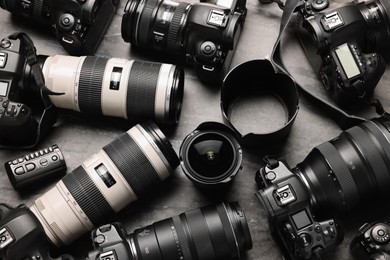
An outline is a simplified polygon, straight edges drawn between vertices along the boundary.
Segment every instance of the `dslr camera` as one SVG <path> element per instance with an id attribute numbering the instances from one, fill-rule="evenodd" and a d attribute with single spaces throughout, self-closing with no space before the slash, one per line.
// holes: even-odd
<path id="1" fill-rule="evenodd" d="M 69 54 L 74 55 L 93 55 L 96 51 L 109 25 L 115 14 L 119 0 L 28 0 L 0 0 L 0 7 L 14 14 L 20 15 L 26 18 L 34 21 L 40 24 L 46 24 L 52 26 L 58 40 Z"/>
<path id="2" fill-rule="evenodd" d="M 297 34 L 309 60 L 319 78 L 337 104 L 343 105 L 370 97 L 383 74 L 386 66 L 384 58 L 389 56 L 390 26 L 390 2 L 385 0 L 350 1 L 352 2 L 324 0 L 317 1 L 313 0 L 305 0 L 296 10 L 298 14 L 298 25 Z"/>
<path id="3" fill-rule="evenodd" d="M 379 118 L 372 119 L 344 131 L 338 136 L 313 148 L 306 158 L 295 167 L 291 169 L 284 161 L 266 157 L 265 163 L 256 174 L 255 180 L 260 188 L 256 193 L 264 207 L 268 211 L 270 228 L 274 238 L 278 243 L 287 259 L 312 259 L 332 250 L 340 243 L 343 237 L 343 230 L 338 220 L 345 213 L 360 210 L 374 210 L 383 207 L 383 202 L 390 198 L 390 176 L 388 172 L 390 165 L 390 119 L 389 114 Z"/>
<path id="4" fill-rule="evenodd" d="M 379 222 L 381 221 L 377 221 L 372 223 L 366 223 L 359 228 L 359 234 L 355 236 L 351 242 L 350 247 L 351 252 L 356 259 L 360 259 L 381 260 L 390 259 L 390 223 L 387 221 Z"/>
<path id="5" fill-rule="evenodd" d="M 220 84 L 229 68 L 233 52 L 236 47 L 246 16 L 246 0 L 233 0 L 229 1 L 217 0 L 211 0 L 193 4 L 163 0 L 128 0 L 122 22 L 122 36 L 125 41 L 142 48 L 175 56 L 189 64 L 193 64 L 198 77 L 205 83 L 214 84 Z"/>
<path id="6" fill-rule="evenodd" d="M 17 33 L 8 37 L 0 41 L 0 145 L 3 147 L 15 147 L 34 146 L 39 140 L 57 120 L 55 107 L 48 101 L 46 94 L 51 91 L 46 91 L 46 93 L 40 92 L 40 97 L 34 98 L 26 91 L 26 86 L 30 84 L 36 84 L 36 77 L 41 78 L 41 72 L 33 44 L 30 38 L 26 35 L 22 33 Z M 35 119 L 38 117 L 37 112 L 42 110 L 44 108 L 39 120 Z M 36 66 L 34 72 L 32 70 L 32 66 Z M 25 77 L 26 73 L 32 76 Z M 37 86 L 36 90 L 41 90 Z M 28 102 L 26 105 L 23 100 Z"/>
<path id="7" fill-rule="evenodd" d="M 272 159 L 268 159 L 267 164 L 256 173 L 256 181 L 262 189 L 255 194 L 260 198 L 270 215 L 270 224 L 272 235 L 281 247 L 284 254 L 287 259 L 310 259 L 314 256 L 318 256 L 335 248 L 343 239 L 343 233 L 339 224 L 333 219 L 317 220 L 310 203 L 311 197 L 300 178 L 291 171 L 289 167 L 285 162 Z"/>

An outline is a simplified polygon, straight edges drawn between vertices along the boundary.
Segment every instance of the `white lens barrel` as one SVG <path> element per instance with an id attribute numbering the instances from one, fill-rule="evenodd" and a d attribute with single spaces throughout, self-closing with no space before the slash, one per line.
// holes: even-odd
<path id="1" fill-rule="evenodd" d="M 50 96 L 51 100 L 56 107 L 93 114 L 125 118 L 131 120 L 139 120 L 152 119 L 162 123 L 176 123 L 180 113 L 184 78 L 180 69 L 176 65 L 113 58 L 109 59 L 89 56 L 79 57 L 57 55 L 46 58 L 43 68 L 43 72 L 47 86 L 51 91 L 66 93 L 59 96 Z"/>
<path id="2" fill-rule="evenodd" d="M 67 245 L 83 234 L 91 230 L 96 226 L 105 223 L 114 214 L 135 200 L 150 188 L 157 185 L 170 176 L 179 163 L 177 156 L 170 145 L 167 145 L 166 140 L 155 124 L 147 123 L 132 128 L 86 160 L 83 164 L 62 179 L 50 190 L 35 201 L 34 205 L 30 208 L 40 221 L 49 239 L 57 246 Z"/>

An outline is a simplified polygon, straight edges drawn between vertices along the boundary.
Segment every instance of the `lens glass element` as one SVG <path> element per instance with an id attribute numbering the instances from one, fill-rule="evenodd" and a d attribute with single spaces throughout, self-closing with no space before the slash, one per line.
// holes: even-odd
<path id="1" fill-rule="evenodd" d="M 223 124 L 215 122 L 204 122 L 185 138 L 180 148 L 180 156 L 182 168 L 187 177 L 195 183 L 201 186 L 225 184 L 231 181 L 241 168 L 242 158 L 242 150 L 237 140 L 234 136 L 234 132 L 227 126 Z"/>
<path id="2" fill-rule="evenodd" d="M 190 146 L 188 152 L 188 161 L 192 169 L 196 172 L 207 178 L 214 178 L 222 175 L 230 169 L 234 161 L 235 153 L 231 142 L 224 136 L 220 134 L 216 133 L 207 133 L 196 138 Z"/>

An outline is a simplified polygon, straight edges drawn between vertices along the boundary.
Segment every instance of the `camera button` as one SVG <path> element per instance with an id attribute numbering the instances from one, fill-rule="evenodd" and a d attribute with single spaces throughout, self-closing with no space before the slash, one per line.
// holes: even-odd
<path id="1" fill-rule="evenodd" d="M 28 172 L 33 171 L 36 167 L 34 163 L 28 163 L 27 165 L 26 163 L 26 168 Z"/>
<path id="2" fill-rule="evenodd" d="M 9 46 L 10 48 L 12 44 L 10 40 L 6 39 L 3 39 L 0 44 L 1 47 L 5 49 L 9 48 Z"/>
<path id="3" fill-rule="evenodd" d="M 69 14 L 63 14 L 59 19 L 59 29 L 63 31 L 69 31 L 73 29 L 75 25 L 75 19 L 73 15 Z"/>
<path id="4" fill-rule="evenodd" d="M 298 242 L 299 246 L 304 248 L 309 247 L 312 243 L 312 238 L 309 234 L 305 233 L 303 233 L 299 235 L 299 239 Z"/>
<path id="5" fill-rule="evenodd" d="M 15 168 L 14 172 L 16 175 L 20 175 L 25 173 L 25 171 L 23 167 L 24 166 L 20 166 L 16 168 Z"/>

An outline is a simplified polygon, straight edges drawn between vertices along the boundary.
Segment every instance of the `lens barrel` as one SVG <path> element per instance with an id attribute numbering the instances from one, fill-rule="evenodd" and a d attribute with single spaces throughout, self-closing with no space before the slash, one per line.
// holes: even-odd
<path id="1" fill-rule="evenodd" d="M 144 48 L 158 50 L 165 50 L 171 53 L 180 53 L 182 46 L 187 15 L 191 5 L 187 3 L 181 2 L 154 0 L 129 0 L 126 5 L 125 9 L 125 13 L 122 20 L 122 37 L 125 42 L 129 42 L 135 46 L 141 46 Z"/>
<path id="2" fill-rule="evenodd" d="M 174 217 L 157 222 L 149 226 L 136 230 L 128 236 L 131 251 L 134 259 L 152 260 L 161 259 L 179 260 L 182 259 L 205 260 L 213 259 L 218 260 L 237 259 L 243 254 L 244 250 L 248 250 L 252 248 L 252 242 L 250 233 L 244 213 L 237 202 L 225 203 L 221 203 L 191 210 Z"/>
<path id="3" fill-rule="evenodd" d="M 0 7 L 3 9 L 15 14 L 24 16 L 28 18 L 32 18 L 33 20 L 38 22 L 41 23 L 47 23 L 48 9 L 48 0 L 33 0 L 29 1 L 17 0 L 0 0 Z"/>
<path id="4" fill-rule="evenodd" d="M 204 122 L 184 139 L 180 148 L 180 157 L 182 170 L 188 178 L 200 187 L 207 188 L 224 186 L 232 181 L 242 167 L 242 149 L 234 135 L 234 133 L 230 128 L 223 124 L 215 122 Z"/>
<path id="5" fill-rule="evenodd" d="M 371 203 L 377 199 L 386 197 L 390 195 L 390 134 L 389 130 L 390 123 L 389 119 L 381 118 L 365 122 L 360 125 L 351 128 L 343 132 L 337 137 L 314 148 L 304 160 L 294 170 L 301 178 L 312 196 L 311 200 L 316 209 L 320 212 L 324 211 L 329 212 L 345 211 L 354 207 L 362 203 Z"/>
<path id="6" fill-rule="evenodd" d="M 164 135 L 154 123 L 150 122 L 135 126 L 106 146 L 96 154 L 87 159 L 84 163 L 57 183 L 55 187 L 36 200 L 34 204 L 30 209 L 38 218 L 45 230 L 47 237 L 57 246 L 66 245 L 96 226 L 106 222 L 108 218 L 139 197 L 149 189 L 158 185 L 172 174 L 173 170 L 178 166 L 179 160 L 171 145 Z"/>
<path id="7" fill-rule="evenodd" d="M 87 56 L 81 57 L 76 57 L 56 55 L 47 58 L 43 66 L 43 71 L 48 89 L 66 94 L 59 96 L 50 96 L 51 100 L 56 107 L 74 110 L 90 114 L 120 117 L 135 121 L 143 121 L 151 119 L 161 123 L 172 124 L 178 123 L 180 117 L 184 88 L 184 72 L 182 68 L 174 65 L 151 62 Z"/>

